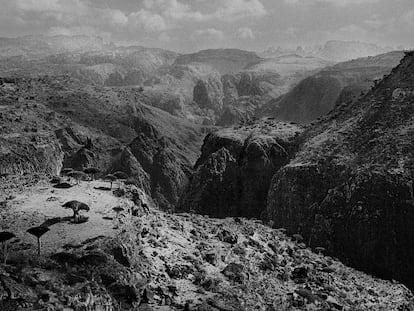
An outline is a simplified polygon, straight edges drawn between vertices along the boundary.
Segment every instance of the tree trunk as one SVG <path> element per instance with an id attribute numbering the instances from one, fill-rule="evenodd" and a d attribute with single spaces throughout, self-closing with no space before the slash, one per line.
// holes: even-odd
<path id="1" fill-rule="evenodd" d="M 38 240 L 38 256 L 40 256 L 40 249 L 41 245 L 40 242 L 40 238 L 36 239 Z"/>
<path id="2" fill-rule="evenodd" d="M 6 264 L 7 256 L 6 257 L 7 249 L 7 244 L 4 242 L 2 242 L 3 256 L 5 257 L 3 258 L 4 264 Z"/>

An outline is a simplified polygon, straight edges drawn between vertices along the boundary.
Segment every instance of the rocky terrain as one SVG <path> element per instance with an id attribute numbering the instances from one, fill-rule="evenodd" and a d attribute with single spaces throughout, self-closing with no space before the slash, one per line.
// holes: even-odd
<path id="1" fill-rule="evenodd" d="M 202 149 L 202 153 L 195 166 L 195 171 L 179 205 L 182 210 L 211 215 L 216 217 L 237 216 L 260 218 L 265 210 L 267 194 L 272 177 L 279 169 L 288 163 L 298 147 L 296 139 L 302 130 L 299 126 L 283 123 L 278 123 L 271 119 L 265 119 L 258 123 L 219 130 L 206 136 Z"/>
<path id="2" fill-rule="evenodd" d="M 257 110 L 267 102 L 280 96 L 288 91 L 301 80 L 332 63 L 315 57 L 302 57 L 298 55 L 286 55 L 281 57 L 261 58 L 254 52 L 232 49 L 206 50 L 190 54 L 179 54 L 171 51 L 135 46 L 122 47 L 104 43 L 101 38 L 91 38 L 90 44 L 85 36 L 64 37 L 33 36 L 13 39 L 0 38 L 0 77 L 35 77 L 39 75 L 68 75 L 86 84 L 111 87 L 140 87 L 149 99 L 148 103 L 173 115 L 185 118 L 197 124 L 231 125 L 254 118 Z"/>
<path id="3" fill-rule="evenodd" d="M 273 177 L 268 196 L 268 216 L 278 226 L 286 227 L 290 233 L 301 233 L 310 245 L 324 247 L 331 253 L 342 258 L 354 266 L 385 277 L 398 279 L 413 287 L 414 273 L 411 263 L 414 257 L 413 233 L 414 216 L 413 212 L 412 171 L 412 141 L 414 73 L 414 57 L 412 52 L 406 54 L 400 65 L 381 81 L 367 94 L 358 100 L 337 106 L 328 116 L 306 131 L 303 137 L 304 143 L 296 157 Z"/>
<path id="4" fill-rule="evenodd" d="M 302 123 L 309 123 L 326 114 L 334 108 L 336 104 L 340 104 L 347 101 L 357 99 L 362 93 L 366 93 L 374 84 L 376 80 L 380 80 L 385 75 L 389 74 L 392 69 L 397 66 L 404 54 L 403 52 L 391 52 L 372 57 L 358 59 L 337 64 L 323 69 L 317 73 L 300 81 L 294 88 L 285 94 L 275 99 L 269 101 L 258 110 L 257 115 L 262 116 L 272 116 L 281 120 L 292 121 Z"/>
<path id="5" fill-rule="evenodd" d="M 361 98 L 344 98 L 329 114 L 313 125 L 307 126 L 304 131 L 295 125 L 287 125 L 268 120 L 242 127 L 220 130 L 207 136 L 190 185 L 183 198 L 182 204 L 185 210 L 221 217 L 239 215 L 264 219 L 272 226 L 286 228 L 289 234 L 300 234 L 311 247 L 321 247 L 353 266 L 382 277 L 398 279 L 412 288 L 414 276 L 411 263 L 414 255 L 413 233 L 412 146 L 412 103 L 414 91 L 413 76 L 414 53 L 407 53 L 398 67 L 382 80 L 376 81 L 375 86 Z M 284 139 L 280 136 L 287 129 L 294 130 Z"/>
<path id="6" fill-rule="evenodd" d="M 139 90 L 133 89 L 101 88 L 85 85 L 67 76 L 55 77 L 46 76 L 37 78 L 2 79 L 0 87 L 1 109 L 1 137 L 0 170 L 1 174 L 30 173 L 44 172 L 58 174 L 62 167 L 82 170 L 88 167 L 96 167 L 104 173 L 122 171 L 128 174 L 132 181 L 147 190 L 163 206 L 167 208 L 176 203 L 181 192 L 188 182 L 188 177 L 201 145 L 203 132 L 208 130 L 145 104 L 146 99 Z"/>
<path id="7" fill-rule="evenodd" d="M 413 272 L 413 146 L 414 53 L 395 52 L 333 65 L 324 59 L 297 54 L 262 58 L 255 53 L 231 49 L 209 50 L 183 55 L 168 51 L 138 47 L 119 47 L 76 36 L 65 42 L 65 37 L 30 37 L 20 40 L 0 40 L 0 229 L 17 235 L 2 247 L 0 271 L 0 310 L 355 310 L 414 310 Z M 87 204 L 80 213 L 61 206 L 70 200 L 79 200 Z M 49 229 L 38 242 L 26 229 L 40 225 Z M 87 168 L 96 170 L 96 174 L 81 174 Z M 304 126 L 289 122 L 284 119 L 311 124 Z"/>
<path id="8" fill-rule="evenodd" d="M 314 253 L 300 241 L 292 241 L 281 231 L 264 226 L 259 222 L 241 218 L 215 219 L 192 214 L 166 214 L 152 207 L 151 201 L 139 188 L 121 185 L 114 192 L 106 191 L 103 181 L 84 181 L 70 189 L 55 189 L 42 177 L 26 179 L 30 185 L 17 186 L 15 176 L 2 180 L 2 190 L 7 189 L 6 203 L 0 211 L 2 229 L 14 232 L 18 238 L 10 241 L 7 264 L 0 264 L 0 310 L 232 310 L 414 310 L 413 295 L 402 285 L 380 280 L 346 267 L 335 259 Z M 71 222 L 71 212 L 61 207 L 62 203 L 73 199 L 82 200 L 90 206 L 90 211 L 83 214 L 88 217 L 88 222 L 77 224 Z M 42 237 L 41 255 L 36 255 L 35 239 L 26 232 L 27 228 L 41 224 L 51 229 Z M 140 207 L 143 202 L 151 207 L 147 213 Z"/>

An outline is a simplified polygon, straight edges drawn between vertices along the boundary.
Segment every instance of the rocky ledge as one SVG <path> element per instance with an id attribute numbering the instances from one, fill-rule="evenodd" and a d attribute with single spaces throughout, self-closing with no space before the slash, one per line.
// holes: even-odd
<path id="1" fill-rule="evenodd" d="M 296 137 L 303 130 L 297 125 L 277 122 L 272 119 L 264 119 L 259 122 L 220 130 L 210 134 L 205 138 L 201 155 L 196 164 L 194 173 L 188 187 L 180 201 L 180 208 L 185 211 L 191 211 L 218 217 L 239 216 L 259 218 L 265 209 L 268 189 L 273 175 L 282 167 L 288 163 L 297 148 Z"/>
<path id="2" fill-rule="evenodd" d="M 324 256 L 321 248 L 316 254 L 306 247 L 300 236 L 288 238 L 282 230 L 271 229 L 260 222 L 239 218 L 216 219 L 192 214 L 170 214 L 154 209 L 141 189 L 122 185 L 113 192 L 101 190 L 103 181 L 84 182 L 69 189 L 55 189 L 41 179 L 38 184 L 8 192 L 7 204 L 0 211 L 3 227 L 9 226 L 19 238 L 10 242 L 8 264 L 0 264 L 0 310 L 155 310 L 165 311 L 184 310 L 196 311 L 304 310 L 414 310 L 413 295 L 403 285 L 377 279 L 347 267 L 333 258 Z M 76 224 L 69 221 L 70 212 L 60 207 L 61 203 L 74 198 L 87 202 L 90 207 L 88 222 Z M 35 239 L 25 232 L 27 228 L 42 223 L 51 229 L 42 238 L 42 253 L 37 257 Z M 149 205 L 148 212 L 139 207 L 143 202 Z"/>

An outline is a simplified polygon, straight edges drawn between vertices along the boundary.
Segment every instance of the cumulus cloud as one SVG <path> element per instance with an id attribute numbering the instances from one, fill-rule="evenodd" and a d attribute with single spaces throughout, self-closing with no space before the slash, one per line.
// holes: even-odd
<path id="1" fill-rule="evenodd" d="M 95 7 L 93 1 L 81 0 L 0 0 L 2 7 L 14 16 L 16 21 L 20 19 L 28 24 L 44 25 L 54 32 L 76 32 L 80 29 L 87 29 L 88 33 L 92 33 L 94 28 L 99 32 L 126 32 L 138 34 L 162 33 L 168 30 L 178 28 L 187 23 L 204 23 L 221 22 L 225 23 L 232 22 L 245 18 L 265 16 L 266 11 L 260 0 L 213 0 L 209 2 L 180 0 L 143 0 L 134 11 L 124 11 L 99 4 Z"/>
<path id="2" fill-rule="evenodd" d="M 254 34 L 251 28 L 246 27 L 242 27 L 237 30 L 237 36 L 242 39 L 244 40 L 253 39 L 255 38 Z"/>
<path id="3" fill-rule="evenodd" d="M 165 19 L 160 15 L 143 9 L 139 11 L 132 13 L 128 16 L 128 22 L 131 28 L 135 28 L 140 27 L 149 32 L 160 32 L 165 30 L 168 28 Z"/>

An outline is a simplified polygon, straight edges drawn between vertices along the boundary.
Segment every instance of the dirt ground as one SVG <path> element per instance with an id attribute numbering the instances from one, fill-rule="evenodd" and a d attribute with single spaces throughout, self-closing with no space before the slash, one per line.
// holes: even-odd
<path id="1" fill-rule="evenodd" d="M 44 221 L 60 217 L 61 221 L 57 224 L 49 226 L 50 230 L 42 238 L 42 252 L 46 254 L 55 252 L 67 244 L 75 245 L 87 239 L 92 239 L 99 236 L 112 236 L 115 232 L 116 225 L 114 221 L 118 214 L 112 209 L 120 204 L 122 199 L 115 197 L 111 191 L 100 190 L 96 188 L 104 188 L 109 186 L 107 182 L 99 181 L 84 182 L 69 189 L 56 189 L 50 184 L 45 183 L 31 188 L 24 192 L 12 194 L 13 199 L 7 201 L 7 206 L 0 210 L 0 231 L 11 231 L 18 237 L 11 245 L 11 250 L 29 252 L 37 249 L 37 239 L 25 231 L 32 227 L 41 225 Z M 83 215 L 90 218 L 86 223 L 74 224 L 67 218 L 73 216 L 73 211 L 62 206 L 66 201 L 77 200 L 89 204 L 90 212 L 80 211 Z"/>

